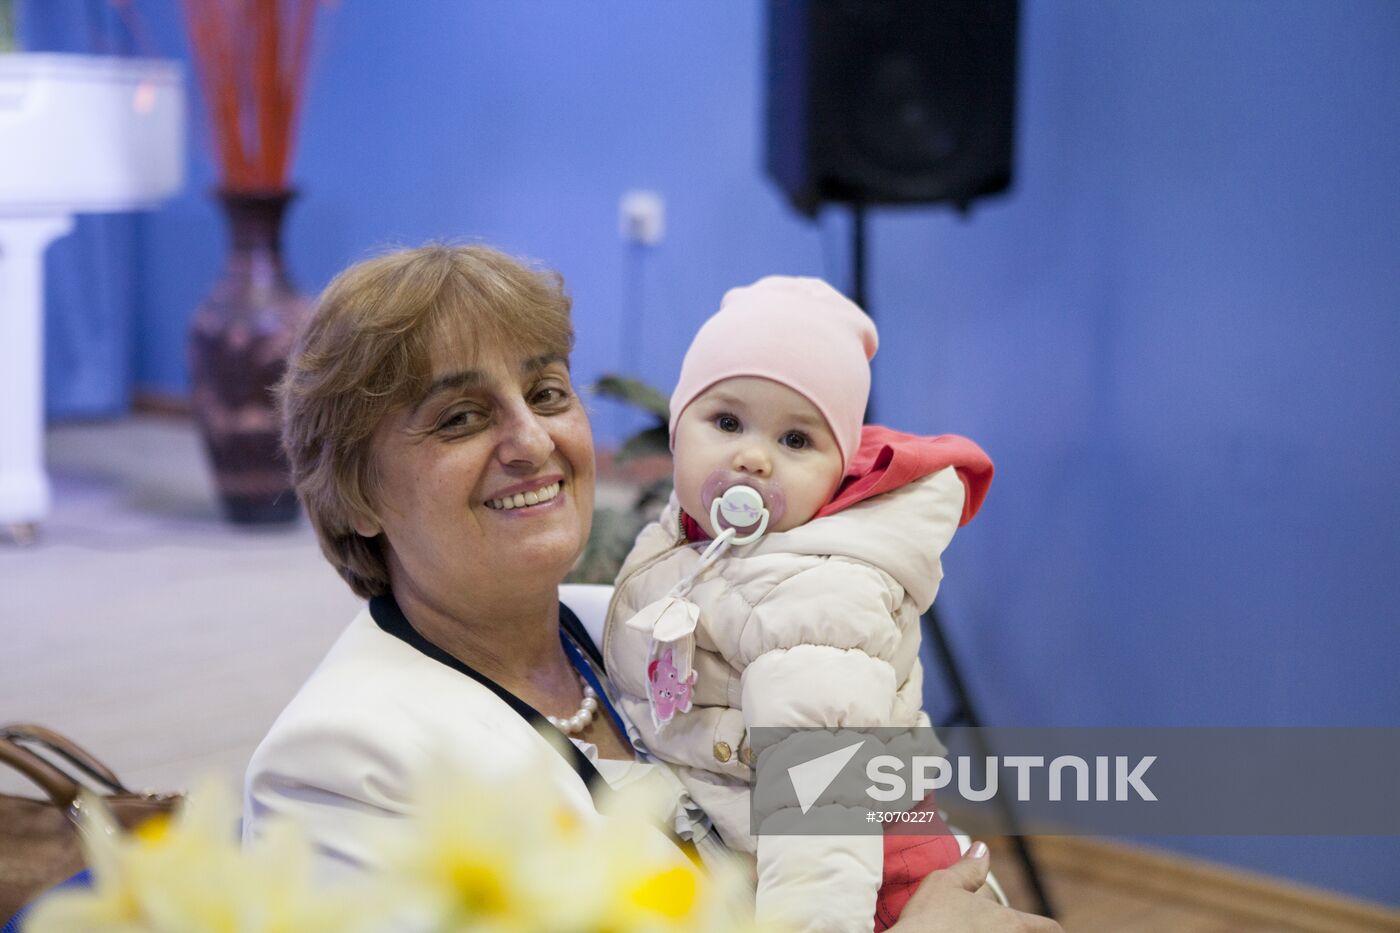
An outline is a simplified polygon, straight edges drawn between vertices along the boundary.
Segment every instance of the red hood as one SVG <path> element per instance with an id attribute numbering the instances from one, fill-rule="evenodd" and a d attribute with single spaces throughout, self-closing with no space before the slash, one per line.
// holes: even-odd
<path id="1" fill-rule="evenodd" d="M 863 427 L 859 447 L 848 465 L 846 473 L 831 500 L 817 512 L 815 518 L 831 515 L 859 502 L 899 488 L 949 466 L 955 467 L 966 492 L 960 525 L 965 525 L 975 516 L 985 498 L 993 477 L 994 467 L 986 453 L 971 440 L 957 435 L 919 436 L 902 433 L 882 426 L 868 425 Z M 682 523 L 690 542 L 707 540 L 709 535 L 687 514 L 682 512 Z"/>

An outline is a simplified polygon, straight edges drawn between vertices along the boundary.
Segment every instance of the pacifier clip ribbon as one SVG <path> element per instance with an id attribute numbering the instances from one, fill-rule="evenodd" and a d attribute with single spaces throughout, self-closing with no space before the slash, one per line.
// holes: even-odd
<path id="1" fill-rule="evenodd" d="M 650 635 L 647 675 L 648 699 L 654 725 L 658 731 L 678 714 L 687 712 L 692 708 L 693 688 L 698 676 L 694 669 L 695 633 L 700 614 L 700 607 L 686 597 L 698 577 L 732 545 L 745 545 L 758 540 L 766 531 L 771 516 L 760 494 L 750 486 L 738 484 L 713 501 L 710 511 L 711 525 L 718 528 L 722 516 L 726 525 L 703 552 L 696 567 L 673 587 L 666 596 L 644 607 L 626 623 L 630 628 Z M 756 530 L 741 534 L 737 528 L 752 528 Z"/>
<path id="2" fill-rule="evenodd" d="M 697 676 L 693 668 L 695 645 L 694 633 L 700 614 L 699 606 L 681 596 L 669 595 L 646 606 L 626 622 L 629 627 L 650 635 L 647 671 L 648 701 L 654 725 L 658 731 L 678 713 L 688 712 L 692 705 L 692 692 Z"/>

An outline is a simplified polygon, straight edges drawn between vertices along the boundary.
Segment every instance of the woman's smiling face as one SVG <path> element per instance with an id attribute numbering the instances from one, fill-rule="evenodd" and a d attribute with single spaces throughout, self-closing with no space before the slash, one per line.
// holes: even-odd
<path id="1" fill-rule="evenodd" d="M 496 348 L 470 352 L 465 338 L 458 335 L 439 341 L 433 353 L 431 386 L 423 399 L 388 416 L 372 441 L 373 497 L 377 523 L 355 529 L 366 536 L 382 534 L 394 592 L 410 588 L 432 599 L 491 593 L 514 580 L 527 587 L 543 579 L 556 586 L 581 553 L 591 525 L 595 467 L 591 431 L 586 413 L 572 386 L 567 360 L 555 354 Z"/>

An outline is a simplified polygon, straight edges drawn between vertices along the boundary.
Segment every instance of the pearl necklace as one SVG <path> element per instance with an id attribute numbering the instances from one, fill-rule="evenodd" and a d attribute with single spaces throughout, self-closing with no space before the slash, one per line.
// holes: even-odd
<path id="1" fill-rule="evenodd" d="M 598 708 L 598 700 L 596 691 L 584 680 L 583 676 L 576 671 L 583 693 L 583 701 L 578 711 L 572 716 L 563 718 L 552 716 L 546 716 L 550 723 L 566 735 L 574 735 L 583 731 L 591 723 Z"/>

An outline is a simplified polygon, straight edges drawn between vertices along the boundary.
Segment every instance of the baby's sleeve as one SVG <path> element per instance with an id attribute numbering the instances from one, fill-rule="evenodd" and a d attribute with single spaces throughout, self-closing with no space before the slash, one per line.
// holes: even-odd
<path id="1" fill-rule="evenodd" d="M 895 615 L 904 594 L 889 576 L 868 565 L 840 558 L 828 558 L 776 585 L 752 610 L 739 640 L 742 704 L 747 726 L 855 727 L 888 725 L 898 684 L 893 659 L 901 643 Z"/>
<path id="2" fill-rule="evenodd" d="M 871 566 L 831 557 L 779 584 L 754 608 L 741 639 L 741 650 L 748 656 L 740 684 L 746 726 L 854 728 L 890 725 L 898 687 L 893 657 L 901 642 L 894 615 L 903 594 L 893 580 Z M 871 930 L 883 869 L 882 835 L 767 835 L 756 825 L 758 866 L 757 908 L 760 918 L 794 930 L 833 933 Z M 770 827 L 798 818 L 796 807 L 769 815 Z M 822 804 L 835 807 L 863 806 L 856 802 Z"/>

